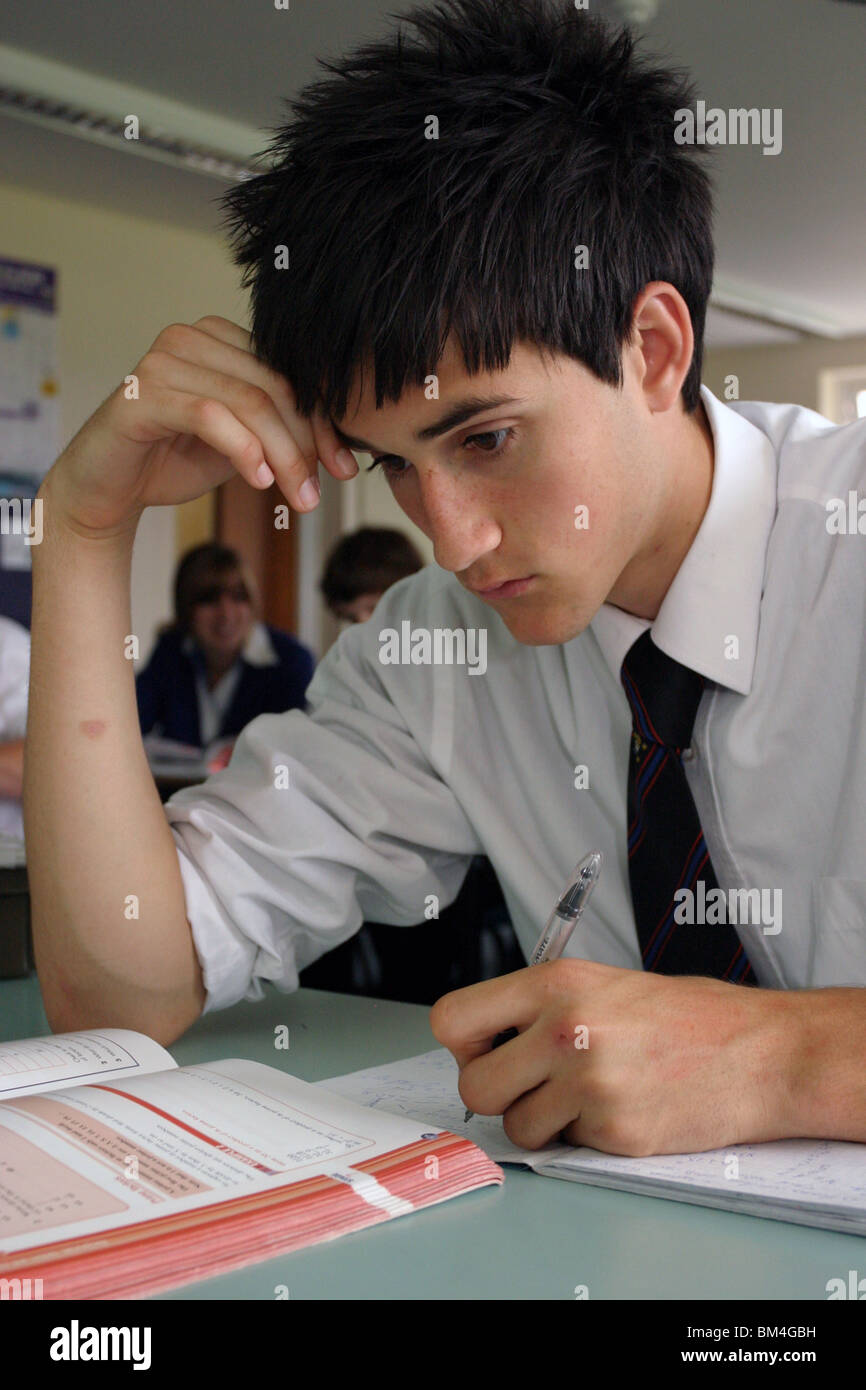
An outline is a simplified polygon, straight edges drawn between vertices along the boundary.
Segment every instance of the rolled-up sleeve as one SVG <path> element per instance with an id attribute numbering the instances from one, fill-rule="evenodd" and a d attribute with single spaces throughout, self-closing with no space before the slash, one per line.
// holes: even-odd
<path id="1" fill-rule="evenodd" d="M 188 916 L 207 991 L 205 1012 L 262 996 L 265 979 L 287 992 L 298 987 L 298 971 L 355 934 L 365 919 L 407 926 L 423 921 L 430 894 L 444 907 L 456 898 L 480 841 L 455 796 L 435 770 L 401 712 L 375 659 L 374 632 L 346 631 L 318 667 L 307 693 L 308 710 L 258 716 L 238 737 L 230 764 L 203 784 L 177 792 L 164 806 L 178 851 Z"/>

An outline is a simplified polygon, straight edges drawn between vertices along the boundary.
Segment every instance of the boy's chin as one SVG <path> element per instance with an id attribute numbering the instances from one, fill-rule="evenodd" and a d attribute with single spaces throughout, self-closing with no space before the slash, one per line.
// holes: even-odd
<path id="1" fill-rule="evenodd" d="M 576 613 L 572 610 L 567 612 L 558 606 L 545 609 L 518 611 L 515 604 L 515 611 L 508 613 L 503 609 L 500 614 L 515 640 L 525 645 L 560 645 L 569 641 L 584 630 L 591 618 L 591 614 Z"/>

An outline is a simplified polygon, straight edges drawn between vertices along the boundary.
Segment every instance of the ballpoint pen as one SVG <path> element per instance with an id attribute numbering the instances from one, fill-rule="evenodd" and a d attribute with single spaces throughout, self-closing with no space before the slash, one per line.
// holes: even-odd
<path id="1" fill-rule="evenodd" d="M 570 882 L 558 900 L 539 938 L 528 963 L 531 967 L 560 957 L 580 919 L 599 876 L 603 856 L 599 850 L 587 855 L 577 866 Z M 510 1028 L 497 1034 L 493 1041 L 492 1048 L 496 1048 L 518 1036 L 517 1028 Z M 464 1123 L 473 1117 L 474 1112 L 466 1109 Z"/>

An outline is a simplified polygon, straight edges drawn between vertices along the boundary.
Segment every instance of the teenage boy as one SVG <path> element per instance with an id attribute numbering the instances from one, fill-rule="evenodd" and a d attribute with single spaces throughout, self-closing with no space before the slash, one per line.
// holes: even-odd
<path id="1" fill-rule="evenodd" d="M 34 557 L 33 667 L 25 803 L 36 956 L 52 1026 L 128 1025 L 170 1042 L 202 1012 L 261 995 L 265 979 L 290 992 L 302 967 L 354 933 L 364 918 L 407 924 L 454 900 L 473 854 L 490 856 L 527 955 L 555 897 L 587 850 L 604 851 L 603 876 L 564 960 L 460 989 L 433 1007 L 432 1031 L 458 1058 L 462 1099 L 530 1148 L 556 1137 L 626 1154 L 692 1150 L 797 1135 L 866 1141 L 866 888 L 862 872 L 866 761 L 863 541 L 831 529 L 832 501 L 863 490 L 865 424 L 842 429 L 797 406 L 721 402 L 700 384 L 702 332 L 712 276 L 711 192 L 702 148 L 675 141 L 676 116 L 694 97 L 679 75 L 638 59 L 627 31 L 615 34 L 566 3 L 448 0 L 410 15 L 415 30 L 350 53 L 299 99 L 275 142 L 275 166 L 228 194 L 236 257 L 252 290 L 252 336 L 220 317 L 166 328 L 136 367 L 138 399 L 117 388 L 69 445 L 44 482 L 45 538 Z M 160 806 L 140 744 L 131 664 L 125 660 L 132 541 L 143 508 L 196 497 L 237 472 L 303 511 L 317 505 L 316 459 L 338 478 L 357 470 L 342 445 L 374 452 L 402 509 L 433 542 L 436 564 L 390 588 L 370 621 L 344 632 L 308 687 L 309 711 L 259 717 L 243 732 L 227 770 Z M 520 1035 L 496 1050 L 491 1039 L 512 1024 Z"/>

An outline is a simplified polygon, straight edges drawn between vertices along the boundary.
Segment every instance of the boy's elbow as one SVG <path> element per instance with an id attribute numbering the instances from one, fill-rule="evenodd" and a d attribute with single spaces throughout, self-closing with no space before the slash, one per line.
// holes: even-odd
<path id="1" fill-rule="evenodd" d="M 125 1001 L 115 998 L 107 1005 L 105 995 L 89 996 L 42 983 L 43 1006 L 52 1033 L 70 1033 L 103 1028 L 122 1028 L 145 1034 L 164 1047 L 169 1046 L 186 1032 L 200 1016 L 205 1003 L 205 991 L 199 977 L 188 990 L 165 997 L 143 999 L 139 996 Z"/>

